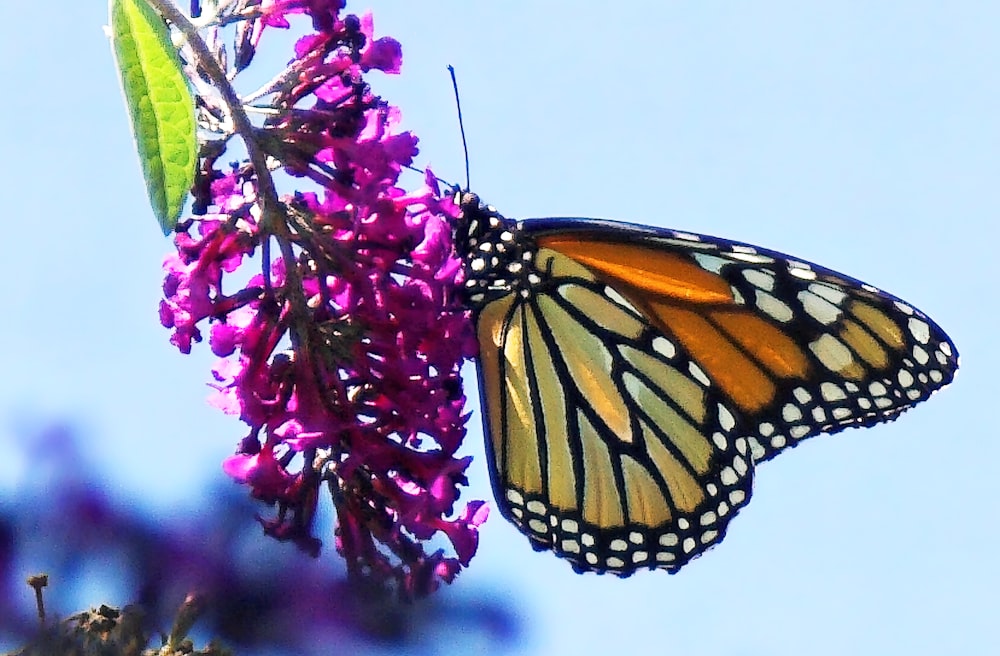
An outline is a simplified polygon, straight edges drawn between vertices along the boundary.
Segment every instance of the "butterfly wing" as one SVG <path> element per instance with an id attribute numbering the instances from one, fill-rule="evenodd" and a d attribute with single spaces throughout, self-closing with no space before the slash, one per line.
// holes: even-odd
<path id="1" fill-rule="evenodd" d="M 457 232 L 465 253 L 468 299 L 475 312 L 480 348 L 480 382 L 492 484 L 501 512 L 529 537 L 536 549 L 551 549 L 578 569 L 627 575 L 640 568 L 677 569 L 723 538 L 728 522 L 749 499 L 754 465 L 814 434 L 890 420 L 953 379 L 958 353 L 939 327 L 912 306 L 857 280 L 775 252 L 698 235 L 595 220 L 545 220 L 514 223 L 487 208 L 466 204 L 466 230 Z"/>
<path id="2" fill-rule="evenodd" d="M 761 462 L 813 435 L 891 420 L 952 381 L 958 366 L 958 349 L 929 317 L 902 300 L 865 283 L 823 267 L 770 250 L 716 238 L 608 222 L 563 220 L 538 222 L 530 232 L 538 243 L 582 263 L 643 311 L 663 333 L 673 338 L 704 370 L 745 419 L 744 434 L 750 441 L 754 462 Z"/>

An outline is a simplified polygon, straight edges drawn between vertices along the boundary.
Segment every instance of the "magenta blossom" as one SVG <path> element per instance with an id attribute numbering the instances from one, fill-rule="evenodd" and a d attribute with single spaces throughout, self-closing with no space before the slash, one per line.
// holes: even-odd
<path id="1" fill-rule="evenodd" d="M 205 211 L 178 227 L 177 254 L 166 258 L 161 322 L 173 331 L 171 342 L 186 354 L 207 329 L 212 350 L 221 359 L 213 369 L 213 406 L 239 417 L 248 427 L 235 455 L 225 461 L 223 470 L 277 512 L 260 520 L 266 533 L 317 554 L 321 544 L 312 527 L 322 489 L 330 492 L 337 518 L 336 545 L 352 573 L 395 582 L 404 596 L 420 596 L 449 581 L 472 559 L 488 508 L 480 500 L 456 507 L 470 459 L 457 457 L 467 418 L 459 366 L 477 352 L 468 312 L 456 299 L 462 276 L 461 262 L 453 255 L 451 220 L 458 211 L 428 171 L 422 185 L 408 191 L 399 186 L 399 174 L 417 155 L 417 137 L 399 128 L 400 113 L 370 92 L 361 75 L 372 70 L 399 73 L 402 53 L 397 41 L 374 37 L 372 17 L 341 16 L 344 2 L 317 0 L 263 0 L 239 59 L 246 63 L 266 27 L 289 28 L 293 14 L 310 16 L 314 31 L 296 42 L 294 59 L 269 98 L 266 122 L 247 138 L 305 190 L 272 198 L 276 178 L 245 161 L 220 170 L 215 165 L 230 134 L 205 144 L 194 206 Z M 449 540 L 455 555 L 424 550 L 423 542 L 439 535 Z M 243 285 L 229 275 L 249 265 L 259 268 Z M 213 119 L 226 110 L 204 101 Z"/>

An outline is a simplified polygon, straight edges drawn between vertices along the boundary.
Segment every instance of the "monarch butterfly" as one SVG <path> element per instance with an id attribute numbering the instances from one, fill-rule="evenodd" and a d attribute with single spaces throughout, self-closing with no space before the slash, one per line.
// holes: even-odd
<path id="1" fill-rule="evenodd" d="M 491 482 L 500 512 L 527 536 L 536 550 L 550 550 L 570 561 L 574 569 L 627 576 L 639 569 L 665 569 L 672 573 L 723 539 L 729 522 L 750 499 L 755 466 L 811 436 L 889 421 L 951 382 L 958 367 L 958 349 L 932 320 L 909 304 L 870 285 L 819 266 L 763 248 L 695 234 L 592 219 L 509 220 L 468 192 L 457 194 L 462 213 L 455 231 L 456 247 L 464 262 L 466 302 L 473 312 L 480 352 L 478 369 Z"/>

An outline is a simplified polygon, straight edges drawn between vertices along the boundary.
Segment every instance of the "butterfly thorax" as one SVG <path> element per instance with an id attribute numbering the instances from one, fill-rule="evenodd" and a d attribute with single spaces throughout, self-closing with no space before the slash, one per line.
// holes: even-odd
<path id="1" fill-rule="evenodd" d="M 540 281 L 533 264 L 538 249 L 533 239 L 525 234 L 517 222 L 503 217 L 493 207 L 484 205 L 475 194 L 462 193 L 457 196 L 463 214 L 456 223 L 455 234 L 456 250 L 462 258 L 465 275 L 464 287 L 467 303 L 477 312 L 490 302 L 517 289 L 527 290 Z"/>

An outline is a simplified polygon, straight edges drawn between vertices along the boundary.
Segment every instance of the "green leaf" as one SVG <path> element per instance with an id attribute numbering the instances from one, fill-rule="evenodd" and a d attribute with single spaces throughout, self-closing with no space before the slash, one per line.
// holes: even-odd
<path id="1" fill-rule="evenodd" d="M 162 18 L 143 0 L 110 0 L 110 17 L 112 46 L 151 205 L 164 234 L 170 234 L 177 222 L 194 180 L 196 151 L 194 103 L 176 50 L 171 42 L 168 29 Z"/>

